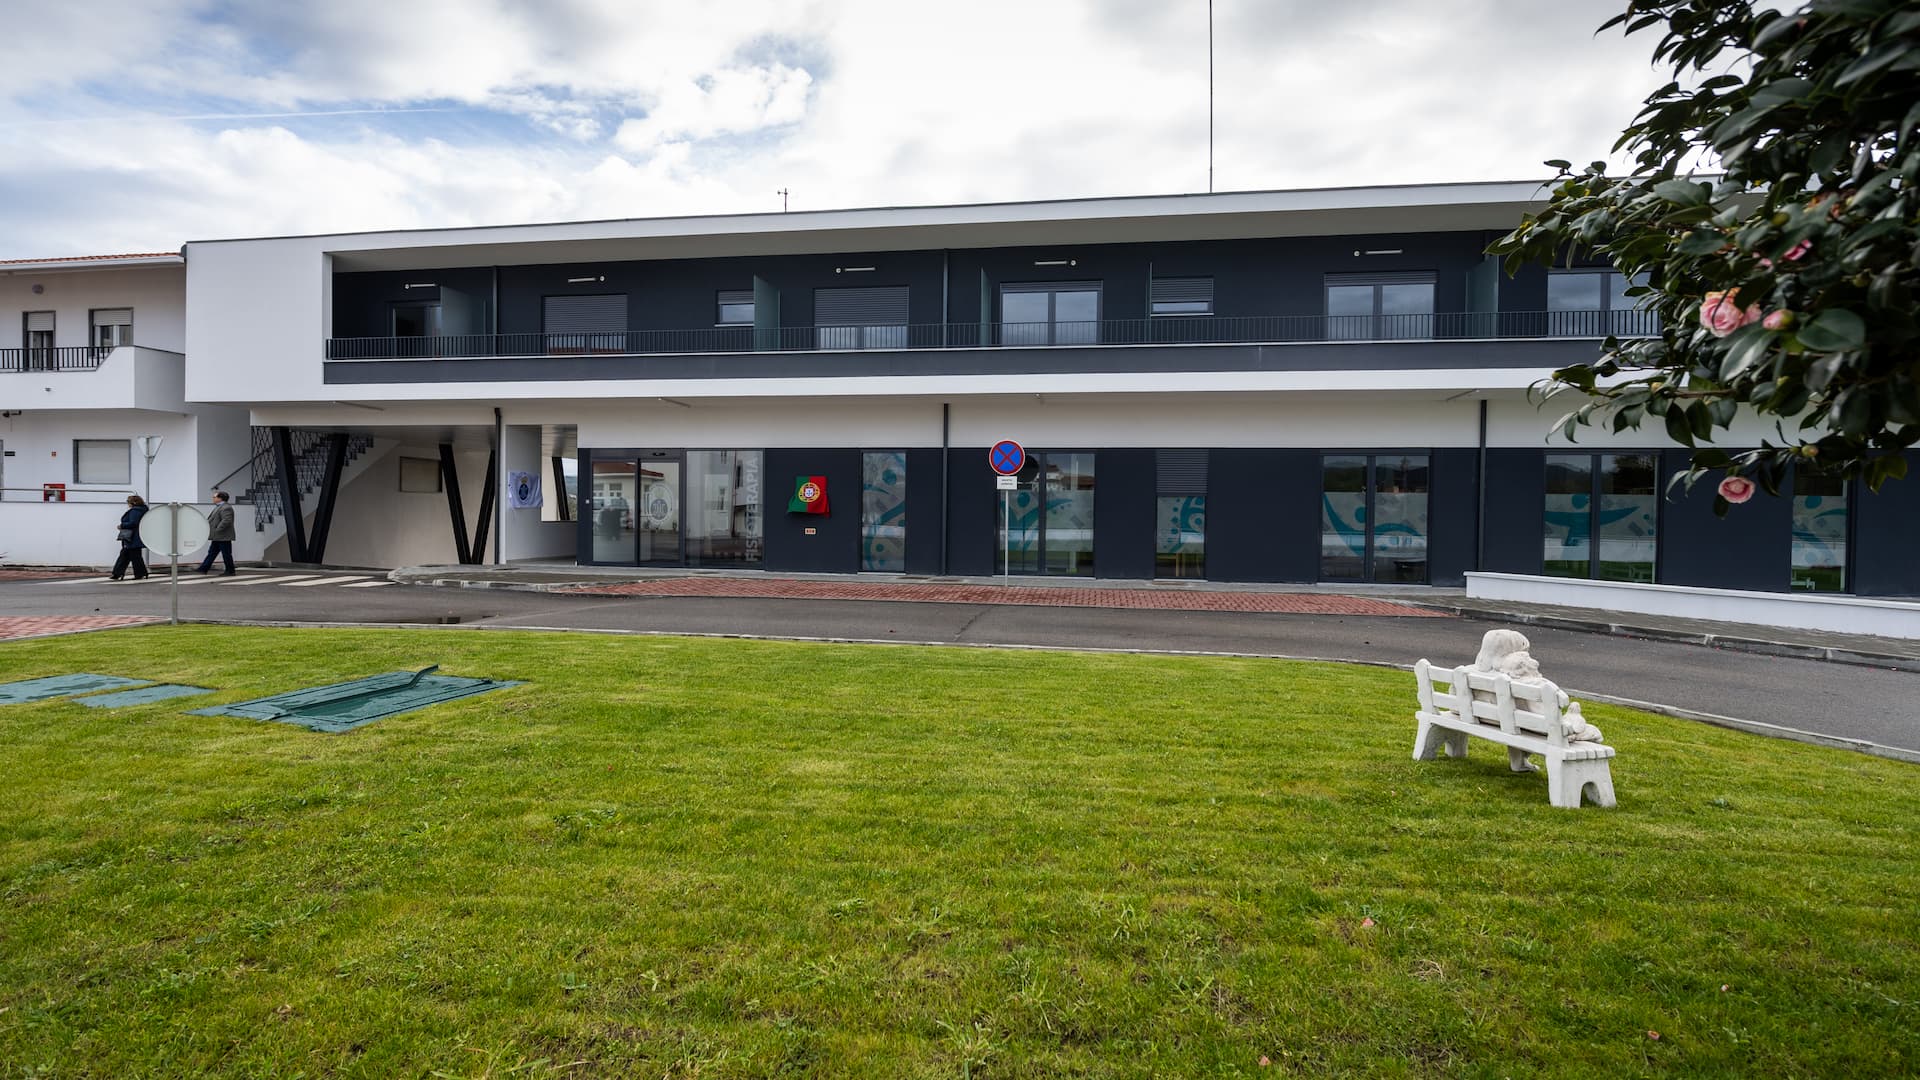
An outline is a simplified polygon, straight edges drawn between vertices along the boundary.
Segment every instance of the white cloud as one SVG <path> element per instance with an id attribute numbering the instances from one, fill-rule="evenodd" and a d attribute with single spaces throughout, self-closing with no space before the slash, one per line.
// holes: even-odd
<path id="1" fill-rule="evenodd" d="M 630 0 L 420 0 L 401 19 L 375 0 L 259 6 L 96 0 L 83 20 L 68 4 L 29 0 L 0 87 L 0 257 L 171 248 L 188 239 L 235 235 L 776 209 L 784 186 L 795 209 L 1204 190 L 1207 183 L 1206 7 L 1200 0 L 980 0 L 962 9 L 878 0 L 735 0 L 722 20 L 704 5 Z M 1591 35 L 1618 0 L 1378 1 L 1334 7 L 1302 0 L 1216 0 L 1216 187 L 1222 190 L 1539 176 L 1544 157 L 1600 157 L 1658 79 L 1646 63 L 1652 39 Z M 337 113 L 370 107 L 446 111 L 185 124 L 161 118 L 180 114 Z M 99 9 L 130 30 L 88 37 Z"/>

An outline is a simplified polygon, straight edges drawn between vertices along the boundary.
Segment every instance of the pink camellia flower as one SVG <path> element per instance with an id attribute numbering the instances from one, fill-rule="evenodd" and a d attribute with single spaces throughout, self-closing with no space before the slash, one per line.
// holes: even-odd
<path id="1" fill-rule="evenodd" d="M 1740 308 L 1737 302 L 1737 290 L 1707 292 L 1699 312 L 1700 324 L 1717 337 L 1725 337 L 1749 321 L 1748 313 Z M 1757 307 L 1753 309 L 1753 318 L 1759 317 Z"/>
<path id="2" fill-rule="evenodd" d="M 1778 331 L 1786 329 L 1792 326 L 1795 319 L 1794 313 L 1786 309 L 1779 309 L 1767 314 L 1762 321 L 1763 328 L 1772 331 Z"/>
<path id="3" fill-rule="evenodd" d="M 1718 486 L 1717 493 L 1730 504 L 1740 504 L 1749 500 L 1754 493 L 1756 486 L 1751 480 L 1740 476 L 1727 476 Z"/>
<path id="4" fill-rule="evenodd" d="M 1781 255 L 1785 261 L 1800 261 L 1813 247 L 1811 239 L 1803 239 Z"/>

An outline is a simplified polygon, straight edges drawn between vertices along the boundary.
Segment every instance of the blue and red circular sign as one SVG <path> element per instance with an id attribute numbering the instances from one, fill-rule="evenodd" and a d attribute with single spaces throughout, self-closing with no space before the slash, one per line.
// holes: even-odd
<path id="1" fill-rule="evenodd" d="M 989 463 L 995 473 L 1002 475 L 1016 475 L 1026 463 L 1027 454 L 1021 444 L 1012 440 L 1002 440 L 993 445 L 989 452 Z"/>

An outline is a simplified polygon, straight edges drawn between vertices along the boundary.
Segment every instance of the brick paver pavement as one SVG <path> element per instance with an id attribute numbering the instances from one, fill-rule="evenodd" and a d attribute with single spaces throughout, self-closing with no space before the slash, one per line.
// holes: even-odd
<path id="1" fill-rule="evenodd" d="M 1448 614 L 1389 600 L 1339 595 L 1237 591 L 1170 591 L 1127 589 L 809 581 L 774 579 L 679 578 L 581 586 L 564 590 L 575 595 L 758 598 L 920 602 L 1229 612 L 1424 617 L 1453 617 Z"/>
<path id="2" fill-rule="evenodd" d="M 0 617 L 0 640 L 23 638 L 138 625 L 158 621 L 157 616 L 95 615 L 91 616 L 56 616 Z"/>

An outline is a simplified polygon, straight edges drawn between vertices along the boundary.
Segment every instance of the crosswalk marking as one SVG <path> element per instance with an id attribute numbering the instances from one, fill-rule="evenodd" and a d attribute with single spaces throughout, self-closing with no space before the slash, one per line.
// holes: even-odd
<path id="1" fill-rule="evenodd" d="M 295 574 L 291 575 L 272 577 L 242 577 L 219 583 L 225 586 L 248 586 L 266 584 L 293 582 L 307 580 L 315 575 L 309 574 Z"/>
<path id="2" fill-rule="evenodd" d="M 359 574 L 339 577 L 324 577 L 312 580 L 289 582 L 289 587 L 310 587 L 358 581 L 365 579 L 367 575 Z"/>
<path id="3" fill-rule="evenodd" d="M 363 588 L 385 586 L 395 584 L 390 580 L 379 579 L 355 582 L 342 585 L 343 588 Z"/>

